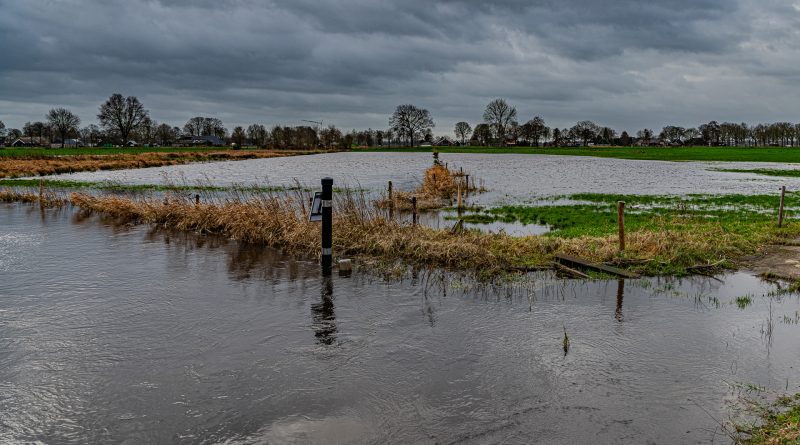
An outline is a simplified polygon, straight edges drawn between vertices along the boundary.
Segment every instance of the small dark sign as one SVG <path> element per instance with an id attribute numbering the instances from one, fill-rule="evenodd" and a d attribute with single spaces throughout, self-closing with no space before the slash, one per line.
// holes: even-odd
<path id="1" fill-rule="evenodd" d="M 322 207 L 321 192 L 315 192 L 309 216 L 309 222 L 318 222 L 322 220 Z"/>

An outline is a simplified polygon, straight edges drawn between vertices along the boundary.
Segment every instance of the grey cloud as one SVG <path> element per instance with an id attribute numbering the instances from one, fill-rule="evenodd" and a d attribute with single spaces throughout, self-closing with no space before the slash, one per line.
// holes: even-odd
<path id="1" fill-rule="evenodd" d="M 385 127 L 389 112 L 399 103 L 413 102 L 430 109 L 442 134 L 458 119 L 479 120 L 483 106 L 491 97 L 507 97 L 524 116 L 540 114 L 559 126 L 587 117 L 623 129 L 712 118 L 721 109 L 705 96 L 717 92 L 740 102 L 771 99 L 751 95 L 748 89 L 765 76 L 781 88 L 758 86 L 763 94 L 777 94 L 772 107 L 741 107 L 739 120 L 792 119 L 793 108 L 784 98 L 797 95 L 796 80 L 800 73 L 793 63 L 800 52 L 797 5 L 781 0 L 663 0 L 658 2 L 577 0 L 487 1 L 467 0 L 344 0 L 323 2 L 308 0 L 128 0 L 93 1 L 0 0 L 0 118 L 11 126 L 21 126 L 25 121 L 42 119 L 49 106 L 71 106 L 90 122 L 100 102 L 113 92 L 139 95 L 157 119 L 179 124 L 195 114 L 218 114 L 230 125 L 256 122 L 290 124 L 306 117 L 320 117 L 346 128 Z"/>

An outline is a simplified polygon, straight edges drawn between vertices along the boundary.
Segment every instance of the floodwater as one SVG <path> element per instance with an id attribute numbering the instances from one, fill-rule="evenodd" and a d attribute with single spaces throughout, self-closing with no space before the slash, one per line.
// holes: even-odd
<path id="1" fill-rule="evenodd" d="M 0 443 L 100 443 L 564 443 L 725 443 L 716 420 L 725 421 L 731 402 L 751 388 L 797 392 L 800 379 L 800 299 L 794 295 L 768 297 L 774 286 L 742 273 L 716 279 L 651 279 L 620 281 L 559 281 L 548 275 L 535 275 L 523 283 L 482 287 L 451 274 L 421 271 L 393 281 L 362 274 L 324 278 L 314 262 L 286 258 L 275 251 L 207 237 L 161 232 L 145 226 L 116 226 L 102 219 L 83 217 L 72 209 L 48 210 L 21 204 L 1 204 L 0 209 Z M 739 308 L 735 297 L 752 294 L 752 303 Z M 564 328 L 572 345 L 565 356 L 562 346 Z"/>
<path id="2" fill-rule="evenodd" d="M 483 205 L 516 204 L 538 198 L 578 193 L 599 193 L 681 195 L 696 193 L 711 194 L 777 194 L 782 184 L 791 190 L 800 189 L 800 178 L 781 178 L 752 174 L 713 171 L 714 168 L 744 169 L 763 168 L 787 168 L 787 164 L 730 162 L 721 163 L 648 161 L 549 155 L 485 154 L 443 154 L 439 158 L 452 169 L 462 168 L 476 179 L 482 180 L 489 192 L 470 197 L 470 204 Z M 399 190 L 414 190 L 421 182 L 424 170 L 431 165 L 432 157 L 430 153 L 336 153 L 331 154 L 183 165 L 131 170 L 88 172 L 60 175 L 65 179 L 85 181 L 117 181 L 136 184 L 158 184 L 166 181 L 194 183 L 200 182 L 218 185 L 294 185 L 295 181 L 317 188 L 323 176 L 334 177 L 335 185 L 365 188 L 372 191 L 384 191 L 390 179 Z"/>
<path id="3" fill-rule="evenodd" d="M 464 169 L 478 185 L 483 184 L 488 192 L 466 196 L 465 205 L 489 207 L 503 205 L 536 204 L 539 199 L 578 193 L 656 194 L 662 195 L 711 194 L 776 194 L 783 184 L 790 190 L 800 189 L 800 178 L 781 178 L 745 173 L 720 172 L 713 169 L 787 168 L 786 164 L 642 161 L 571 156 L 499 154 L 456 154 L 442 153 L 439 159 L 454 170 Z M 60 179 L 96 182 L 111 181 L 132 184 L 186 184 L 294 186 L 299 183 L 310 188 L 319 188 L 319 179 L 324 176 L 333 176 L 336 186 L 358 188 L 374 199 L 384 194 L 390 180 L 397 190 L 415 190 L 421 183 L 424 170 L 432 164 L 432 156 L 428 153 L 356 153 L 352 152 L 225 162 L 202 163 L 142 169 L 75 173 L 55 176 Z M 550 231 L 547 226 L 498 221 L 487 224 L 466 223 L 467 227 L 495 233 L 502 231 L 513 236 L 537 235 Z M 433 227 L 451 227 L 453 212 L 431 212 L 421 219 L 421 223 Z"/>

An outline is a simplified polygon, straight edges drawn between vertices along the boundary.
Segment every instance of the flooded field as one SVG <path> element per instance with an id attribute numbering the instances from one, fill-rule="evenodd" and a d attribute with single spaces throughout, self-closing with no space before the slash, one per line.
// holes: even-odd
<path id="1" fill-rule="evenodd" d="M 365 274 L 323 279 L 315 262 L 286 258 L 275 251 L 207 237 L 160 232 L 145 226 L 116 226 L 101 219 L 83 217 L 68 207 L 43 211 L 32 205 L 2 204 L 0 216 L 0 442 L 95 443 L 589 443 L 726 443 L 717 421 L 726 421 L 731 404 L 740 396 L 764 390 L 798 392 L 800 353 L 796 340 L 800 330 L 800 299 L 795 295 L 774 296 L 775 287 L 744 273 L 715 278 L 609 281 L 561 281 L 543 273 L 516 284 L 480 286 L 456 275 L 422 271 L 389 281 Z M 566 356 L 561 345 L 566 328 L 572 343 Z"/>
<path id="2" fill-rule="evenodd" d="M 729 162 L 725 163 L 645 161 L 599 158 L 543 155 L 441 154 L 441 161 L 447 163 L 451 169 L 462 167 L 476 178 L 483 179 L 489 193 L 471 196 L 470 202 L 479 205 L 516 204 L 534 198 L 579 193 L 659 194 L 680 195 L 696 193 L 713 194 L 773 194 L 784 184 L 791 190 L 800 188 L 800 178 L 786 178 L 768 177 L 750 173 L 719 172 L 711 169 L 723 166 L 730 169 L 786 168 L 786 164 Z M 55 176 L 59 178 L 83 181 L 118 181 L 135 184 L 158 184 L 166 181 L 195 183 L 199 181 L 216 185 L 294 185 L 295 181 L 317 188 L 321 177 L 332 176 L 338 186 L 349 185 L 379 192 L 384 190 L 390 179 L 399 190 L 412 190 L 420 184 L 424 170 L 431 165 L 432 155 L 425 153 L 337 153 L 319 155 L 186 165 L 146 169 L 79 173 Z"/>

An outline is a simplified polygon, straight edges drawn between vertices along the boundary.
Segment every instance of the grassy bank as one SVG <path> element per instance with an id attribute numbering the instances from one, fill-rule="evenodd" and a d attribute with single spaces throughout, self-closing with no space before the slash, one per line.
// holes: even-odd
<path id="1" fill-rule="evenodd" d="M 63 148 L 47 148 L 43 147 L 21 148 L 9 148 L 0 148 L 0 158 L 41 158 L 71 156 L 98 156 L 127 154 L 132 155 L 147 153 L 190 153 L 221 152 L 228 150 L 223 147 L 115 147 L 111 148 L 93 147 Z"/>
<path id="2" fill-rule="evenodd" d="M 654 246 L 655 240 L 647 246 L 628 246 L 625 257 L 646 258 L 650 264 L 643 271 L 651 273 L 684 274 L 687 267 L 705 262 L 733 266 L 738 259 L 757 253 L 769 245 L 786 243 L 800 236 L 800 224 L 789 222 L 800 210 L 800 193 L 788 193 L 786 199 L 786 226 L 777 228 L 778 197 L 769 195 L 730 195 L 716 196 L 694 195 L 689 197 L 580 194 L 554 198 L 575 204 L 557 205 L 545 200 L 531 206 L 504 206 L 461 215 L 465 222 L 478 224 L 498 222 L 546 225 L 551 231 L 541 237 L 577 240 L 591 238 L 615 239 L 618 231 L 617 216 L 617 201 L 626 201 L 625 223 L 627 235 L 648 236 L 663 242 L 676 243 L 677 246 Z M 603 261 L 614 260 L 607 257 Z"/>
<path id="3" fill-rule="evenodd" d="M 411 265 L 475 271 L 486 276 L 513 270 L 549 267 L 556 253 L 580 256 L 595 261 L 620 265 L 637 272 L 652 275 L 687 273 L 687 268 L 706 264 L 733 265 L 738 258 L 755 253 L 768 244 L 800 236 L 800 225 L 792 224 L 781 229 L 776 228 L 771 215 L 748 215 L 740 221 L 730 218 L 715 218 L 681 211 L 656 213 L 638 221 L 632 209 L 625 253 L 620 254 L 610 207 L 601 201 L 617 198 L 597 194 L 598 205 L 592 210 L 568 206 L 559 216 L 572 224 L 545 236 L 514 237 L 503 233 L 495 234 L 470 230 L 459 232 L 410 225 L 387 217 L 359 193 L 341 192 L 335 198 L 334 249 L 337 256 L 384 262 L 400 261 Z M 288 192 L 253 191 L 238 193 L 223 199 L 206 199 L 199 206 L 184 194 L 175 194 L 168 199 L 149 197 L 94 196 L 86 193 L 74 193 L 66 200 L 83 211 L 105 215 L 123 223 L 155 224 L 161 227 L 220 235 L 246 242 L 270 246 L 301 256 L 316 257 L 319 253 L 319 226 L 307 221 L 308 193 L 303 191 Z M 37 195 L 7 189 L 0 196 L 1 201 L 37 201 Z M 46 194 L 46 205 L 56 204 L 58 199 Z"/>
<path id="4" fill-rule="evenodd" d="M 800 148 L 762 147 L 701 147 L 550 147 L 546 148 L 524 147 L 436 147 L 435 151 L 443 153 L 475 153 L 498 154 L 529 154 L 552 155 L 586 156 L 640 160 L 687 161 L 723 161 L 800 163 Z M 435 150 L 428 148 L 374 148 L 365 151 L 382 152 L 430 152 Z"/>
<path id="5" fill-rule="evenodd" d="M 800 170 L 767 169 L 713 169 L 716 171 L 738 173 L 748 173 L 762 175 L 766 176 L 783 177 L 800 177 Z"/>
<path id="6" fill-rule="evenodd" d="M 286 187 L 282 186 L 217 186 L 205 184 L 128 184 L 110 181 L 106 182 L 80 181 L 52 179 L 0 179 L 0 186 L 4 187 L 29 188 L 36 188 L 41 185 L 47 189 L 87 189 L 120 192 L 176 192 L 180 191 L 193 192 L 237 192 L 241 191 L 249 192 L 305 191 L 310 192 L 310 188 L 299 186 Z"/>
<path id="7" fill-rule="evenodd" d="M 183 164 L 193 162 L 201 162 L 254 159 L 320 153 L 319 151 L 301 151 L 239 150 L 196 150 L 191 151 L 147 152 L 132 154 L 81 155 L 15 156 L 0 157 L 0 178 L 12 178 L 37 176 L 88 171 L 130 169 Z M 23 150 L 36 150 L 34 149 L 19 149 Z"/>
<path id="8" fill-rule="evenodd" d="M 783 444 L 800 444 L 800 394 L 796 395 L 780 397 L 772 406 L 758 408 L 758 414 L 761 419 L 760 425 L 752 427 L 739 426 L 740 432 L 736 442 L 741 444 L 750 445 Z"/>

